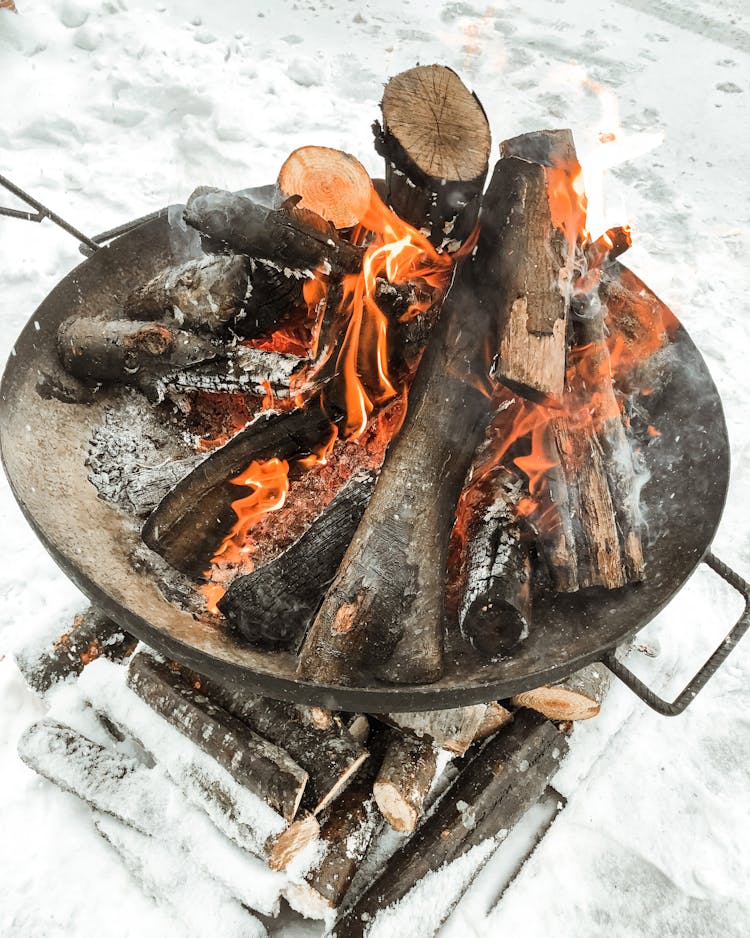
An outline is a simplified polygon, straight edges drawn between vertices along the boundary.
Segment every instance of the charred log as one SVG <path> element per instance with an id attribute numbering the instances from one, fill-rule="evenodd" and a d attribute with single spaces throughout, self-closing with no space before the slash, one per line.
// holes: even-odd
<path id="1" fill-rule="evenodd" d="M 564 736 L 548 721 L 527 712 L 519 715 L 509 729 L 492 738 L 463 770 L 458 778 L 410 840 L 395 853 L 384 871 L 335 925 L 331 934 L 337 938 L 363 938 L 378 914 L 403 898 L 422 877 L 465 854 L 470 848 L 490 838 L 503 836 L 542 795 L 568 747 Z"/>
<path id="2" fill-rule="evenodd" d="M 592 664 L 574 673 L 564 680 L 515 695 L 511 700 L 513 706 L 532 709 L 553 720 L 586 720 L 599 714 L 602 701 L 609 687 L 609 673 L 606 668 L 598 664 Z"/>
<path id="3" fill-rule="evenodd" d="M 433 65 L 413 68 L 392 78 L 386 86 L 381 105 L 383 124 L 373 124 L 376 150 L 386 160 L 386 201 L 398 215 L 416 228 L 425 230 L 435 247 L 458 247 L 472 231 L 476 223 L 488 167 L 491 141 L 487 118 L 476 96 L 469 91 L 455 72 L 443 66 Z"/>
<path id="4" fill-rule="evenodd" d="M 299 220 L 283 209 L 270 209 L 243 196 L 208 187 L 200 187 L 192 193 L 186 205 L 184 216 L 187 223 L 198 230 L 209 241 L 207 246 L 214 250 L 220 249 L 243 254 L 296 270 L 312 270 L 326 264 L 337 273 L 352 273 L 360 270 L 363 250 L 340 238 L 332 226 L 319 228 Z"/>
<path id="5" fill-rule="evenodd" d="M 289 754 L 251 730 L 240 720 L 210 701 L 198 690 L 188 685 L 181 676 L 167 665 L 141 652 L 132 659 L 128 673 L 128 684 L 152 709 L 204 751 L 213 757 L 236 781 L 261 798 L 288 821 L 294 820 L 309 776 Z"/>
<path id="6" fill-rule="evenodd" d="M 330 421 L 317 402 L 310 402 L 306 407 L 281 413 L 264 413 L 222 447 L 213 452 L 172 490 L 149 517 L 142 532 L 144 542 L 176 568 L 188 574 L 202 574 L 234 520 L 231 504 L 237 499 L 238 488 L 230 482 L 250 465 L 251 461 L 271 458 L 288 459 L 306 456 L 330 437 Z"/>
<path id="7" fill-rule="evenodd" d="M 217 606 L 245 640 L 258 648 L 297 650 L 303 638 L 308 625 L 337 569 L 362 516 L 375 484 L 374 473 L 357 472 L 342 488 L 304 534 L 276 559 L 233 581 Z"/>

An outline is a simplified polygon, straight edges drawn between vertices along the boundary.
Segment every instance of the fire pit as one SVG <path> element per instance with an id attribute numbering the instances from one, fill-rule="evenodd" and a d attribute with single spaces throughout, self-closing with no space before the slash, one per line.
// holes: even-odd
<path id="1" fill-rule="evenodd" d="M 703 559 L 747 596 L 745 584 L 708 553 L 726 497 L 729 466 L 727 435 L 720 400 L 704 362 L 684 328 L 649 289 L 606 248 L 606 286 L 578 290 L 589 299 L 607 289 L 637 298 L 653 318 L 669 324 L 659 383 L 638 395 L 631 427 L 649 475 L 639 496 L 648 531 L 634 551 L 624 515 L 611 523 L 623 540 L 622 580 L 600 581 L 595 554 L 571 574 L 581 583 L 538 591 L 534 596 L 533 625 L 510 654 L 485 654 L 482 637 L 465 630 L 448 630 L 438 664 L 429 660 L 440 621 L 432 607 L 442 603 L 442 569 L 457 495 L 482 433 L 486 393 L 472 386 L 475 364 L 467 358 L 483 356 L 483 321 L 474 308 L 487 309 L 489 291 L 477 278 L 477 267 L 501 242 L 506 261 L 518 236 L 506 219 L 503 199 L 522 206 L 516 190 L 567 164 L 549 156 L 563 137 L 530 134 L 507 143 L 485 200 L 476 249 L 470 238 L 485 175 L 477 170 L 442 206 L 438 198 L 415 209 L 403 170 L 405 136 L 397 120 L 387 120 L 378 140 L 390 171 L 384 192 L 407 212 L 422 211 L 430 238 L 446 252 L 451 238 L 472 257 L 459 266 L 411 389 L 404 427 L 390 450 L 365 517 L 394 532 L 394 543 L 403 547 L 380 566 L 376 592 L 398 594 L 386 608 L 378 595 L 367 621 L 365 644 L 379 641 L 389 628 L 400 628 L 404 555 L 418 567 L 420 588 L 408 606 L 395 660 L 389 648 L 387 673 L 352 644 L 359 628 L 363 578 L 346 585 L 347 560 L 307 632 L 300 665 L 293 649 L 250 647 L 185 599 L 191 571 L 186 563 L 185 537 L 194 535 L 197 546 L 216 521 L 213 499 L 217 469 L 224 466 L 223 484 L 248 465 L 237 464 L 253 424 L 197 466 L 195 461 L 142 528 L 138 520 L 101 499 L 90 479 L 91 442 L 126 395 L 106 387 L 82 398 L 69 390 L 68 371 L 80 369 L 76 350 L 89 340 L 86 323 L 118 323 L 134 287 L 195 258 L 195 238 L 180 222 L 182 206 L 174 206 L 118 237 L 70 273 L 38 308 L 16 344 L 3 381 L 0 420 L 3 459 L 14 492 L 27 518 L 59 564 L 96 605 L 148 645 L 224 684 L 298 702 L 370 712 L 432 710 L 504 698 L 556 680 L 592 661 L 605 661 L 652 705 L 666 712 L 679 711 L 720 662 L 715 655 L 674 707 L 653 697 L 612 656 L 615 647 L 642 627 L 669 601 Z M 495 374 L 507 387 L 555 407 L 556 386 L 565 384 L 566 335 L 554 311 L 519 344 L 514 301 L 505 321 Z M 269 441 L 257 446 L 264 459 L 315 454 L 331 423 L 346 436 L 358 428 L 346 388 L 333 393 L 323 410 L 309 402 L 304 420 L 282 433 L 290 452 L 284 453 L 272 426 Z M 290 247 L 284 212 L 295 218 L 294 240 L 310 221 L 287 203 L 269 205 L 269 187 L 249 192 L 269 240 Z M 187 208 L 193 224 L 216 247 L 213 212 L 230 222 L 241 198 L 197 190 Z M 326 264 L 344 276 L 363 262 L 357 241 L 319 234 L 318 246 L 306 265 Z M 416 478 L 404 473 L 415 434 L 429 435 L 431 428 L 444 444 Z M 443 542 L 433 555 L 419 553 L 431 535 L 418 532 L 434 522 L 419 506 L 430 505 L 430 497 L 412 495 L 420 486 L 432 489 Z M 571 236 L 570 223 L 548 184 L 552 225 L 538 237 Z M 597 343 L 596 314 L 583 305 L 579 311 L 578 348 Z M 511 293 L 518 264 L 481 268 Z M 138 361 L 139 394 L 159 395 Z M 529 376 L 538 338 L 544 339 L 543 363 Z M 422 172 L 412 189 L 444 188 Z M 748 625 L 745 614 L 724 647 L 724 655 Z M 71 356 L 58 354 L 69 323 Z M 564 432 L 557 427 L 557 447 L 565 455 Z M 477 104 L 466 103 L 468 119 L 476 119 Z M 154 343 L 163 340 L 157 325 L 148 333 Z M 337 362 L 346 360 L 347 334 Z M 432 424 L 418 425 L 430 408 Z"/>

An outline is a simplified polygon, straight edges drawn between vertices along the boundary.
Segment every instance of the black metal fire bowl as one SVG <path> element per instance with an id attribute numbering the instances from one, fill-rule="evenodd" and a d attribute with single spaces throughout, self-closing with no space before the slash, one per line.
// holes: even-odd
<path id="1" fill-rule="evenodd" d="M 594 590 L 578 594 L 547 595 L 537 604 L 532 632 L 511 659 L 484 664 L 466 650 L 447 649 L 445 674 L 439 682 L 423 686 L 391 686 L 376 682 L 362 687 L 327 687 L 298 680 L 292 655 L 256 651 L 241 645 L 223 627 L 200 621 L 165 598 L 152 571 L 133 562 L 134 551 L 143 549 L 135 520 L 99 498 L 87 475 L 85 461 L 92 431 L 100 422 L 109 396 L 103 391 L 90 406 L 43 398 L 36 389 L 40 377 L 60 373 L 54 341 L 59 323 L 68 316 L 114 314 L 133 285 L 186 258 L 164 212 L 101 248 L 66 276 L 38 307 L 15 344 L 2 381 L 0 404 L 0 447 L 11 488 L 27 520 L 57 563 L 85 594 L 119 624 L 157 650 L 225 684 L 279 698 L 336 708 L 373 712 L 441 709 L 503 698 L 564 677 L 588 662 L 603 661 L 653 708 L 668 714 L 680 712 L 700 689 L 750 623 L 747 609 L 726 640 L 674 703 L 662 702 L 614 659 L 614 649 L 640 629 L 663 608 L 704 560 L 749 599 L 749 586 L 708 553 L 725 503 L 729 472 L 729 443 L 720 398 L 702 357 L 682 325 L 672 333 L 671 377 L 664 386 L 641 401 L 661 435 L 644 453 L 650 476 L 642 492 L 642 505 L 648 525 L 646 582 L 614 591 Z M 630 287 L 654 294 L 623 266 L 619 271 Z"/>

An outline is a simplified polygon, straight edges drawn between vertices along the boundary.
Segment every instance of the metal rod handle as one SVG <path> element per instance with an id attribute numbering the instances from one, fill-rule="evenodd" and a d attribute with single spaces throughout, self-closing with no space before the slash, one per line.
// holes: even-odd
<path id="1" fill-rule="evenodd" d="M 0 174 L 0 185 L 34 209 L 36 214 L 8 208 L 0 207 L 0 214 L 29 221 L 40 222 L 46 218 L 70 234 L 93 251 L 97 250 L 100 246 L 95 242 L 26 192 L 17 186 L 5 177 Z"/>
<path id="2" fill-rule="evenodd" d="M 634 693 L 645 703 L 655 711 L 666 716 L 675 716 L 681 714 L 719 668 L 739 641 L 750 628 L 750 584 L 709 551 L 701 560 L 742 595 L 745 601 L 745 607 L 739 619 L 716 650 L 673 701 L 666 701 L 660 697 L 621 662 L 615 658 L 614 651 L 605 656 L 602 663 Z"/>

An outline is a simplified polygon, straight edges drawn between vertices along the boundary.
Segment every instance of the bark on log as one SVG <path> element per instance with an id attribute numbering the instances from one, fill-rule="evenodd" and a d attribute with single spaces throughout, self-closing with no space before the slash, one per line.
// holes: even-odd
<path id="1" fill-rule="evenodd" d="M 491 141 L 490 130 L 485 113 L 476 96 L 469 91 L 455 72 L 443 66 L 432 65 L 413 68 L 392 78 L 386 86 L 381 104 L 383 127 L 377 121 L 373 126 L 376 150 L 386 160 L 386 201 L 399 216 L 416 228 L 425 230 L 435 247 L 458 247 L 475 227 L 487 172 Z"/>
<path id="2" fill-rule="evenodd" d="M 75 795 L 95 810 L 103 812 L 142 833 L 159 839 L 188 854 L 200 865 L 205 875 L 216 877 L 245 905 L 264 914 L 274 914 L 277 908 L 277 897 L 270 898 L 256 887 L 257 880 L 267 875 L 265 868 L 218 833 L 207 818 L 192 811 L 170 783 L 132 757 L 91 740 L 66 725 L 48 718 L 32 725 L 22 735 L 18 744 L 19 757 L 30 768 L 63 790 Z"/>
<path id="3" fill-rule="evenodd" d="M 236 518 L 230 504 L 238 498 L 238 487 L 230 482 L 248 467 L 252 461 L 272 458 L 289 459 L 306 456 L 330 437 L 330 422 L 318 402 L 311 402 L 303 408 L 281 413 L 264 413 L 222 447 L 214 451 L 167 495 L 149 517 L 142 532 L 144 542 L 177 569 L 192 575 L 201 575 L 207 567 L 211 558 Z"/>
<path id="4" fill-rule="evenodd" d="M 423 813 L 425 800 L 435 777 L 437 762 L 437 752 L 429 738 L 396 731 L 392 736 L 373 787 L 373 793 L 378 807 L 392 829 L 404 833 L 412 833 Z"/>
<path id="5" fill-rule="evenodd" d="M 491 739 L 465 768 L 412 838 L 393 855 L 384 871 L 335 925 L 331 934 L 337 938 L 363 938 L 380 912 L 402 899 L 422 877 L 461 856 L 474 846 L 510 830 L 528 808 L 538 801 L 568 748 L 566 740 L 553 724 L 527 711 L 519 715 L 510 728 Z"/>
<path id="6" fill-rule="evenodd" d="M 250 285 L 249 294 L 240 315 L 232 322 L 232 331 L 246 339 L 250 339 L 269 334 L 305 307 L 303 289 L 305 279 L 293 271 L 270 262 L 250 258 L 249 262 L 250 270 Z"/>
<path id="7" fill-rule="evenodd" d="M 223 190 L 201 186 L 190 195 L 184 211 L 184 220 L 207 238 L 211 249 L 223 249 L 298 270 L 314 270 L 322 265 L 339 274 L 357 272 L 361 266 L 363 250 L 340 238 L 331 226 L 316 227 L 300 220 L 284 209 L 269 209 L 247 198 Z"/>
<path id="8" fill-rule="evenodd" d="M 484 359 L 484 340 L 488 326 L 482 306 L 477 307 L 473 290 L 482 274 L 485 252 L 478 250 L 458 271 L 411 387 L 407 412 L 400 432 L 391 443 L 373 495 L 303 646 L 299 669 L 301 676 L 325 684 L 350 684 L 357 681 L 362 670 L 394 683 L 424 683 L 436 681 L 442 673 L 445 568 L 450 529 L 445 520 L 453 515 L 469 462 L 489 420 L 487 399 L 481 389 L 488 367 Z"/>
<path id="9" fill-rule="evenodd" d="M 140 653 L 131 660 L 128 675 L 128 684 L 154 711 L 215 759 L 239 783 L 262 799 L 289 822 L 293 820 L 299 807 L 309 776 L 289 754 L 251 730 L 241 721 L 213 703 L 185 682 L 180 674 L 145 653 Z"/>
<path id="10" fill-rule="evenodd" d="M 356 158 L 341 150 L 318 146 L 304 146 L 293 151 L 284 163 L 279 173 L 277 184 L 282 195 L 289 197 L 296 195 L 302 196 L 299 207 L 314 212 L 338 229 L 351 228 L 359 223 L 369 207 L 372 193 L 372 183 L 366 170 Z"/>
<path id="11" fill-rule="evenodd" d="M 187 679 L 189 683 L 198 685 L 202 694 L 256 734 L 281 747 L 309 775 L 301 805 L 315 814 L 319 813 L 339 796 L 369 757 L 368 750 L 353 739 L 344 725 L 335 720 L 329 729 L 317 729 L 304 719 L 294 705 L 229 690 L 200 675 L 194 674 Z"/>
<path id="12" fill-rule="evenodd" d="M 584 720 L 598 715 L 602 701 L 609 687 L 609 673 L 605 667 L 599 664 L 591 664 L 561 681 L 515 695 L 510 701 L 514 706 L 532 709 L 553 720 Z"/>
<path id="13" fill-rule="evenodd" d="M 375 485 L 374 473 L 361 471 L 354 474 L 302 536 L 274 560 L 233 581 L 218 604 L 220 610 L 250 645 L 258 648 L 297 650 L 326 590 L 335 574 L 365 509 Z"/>
<path id="14" fill-rule="evenodd" d="M 458 610 L 459 626 L 463 635 L 482 655 L 494 658 L 511 654 L 520 642 L 528 636 L 531 619 L 531 563 L 527 541 L 523 538 L 518 520 L 517 506 L 520 499 L 522 482 L 515 472 L 500 465 L 478 482 L 477 505 L 467 524 L 460 576 L 463 585 Z"/>
<path id="15" fill-rule="evenodd" d="M 488 704 L 482 721 L 475 734 L 474 741 L 481 741 L 493 735 L 513 720 L 512 712 L 498 702 L 493 702 Z"/>
<path id="16" fill-rule="evenodd" d="M 36 692 L 43 694 L 55 684 L 73 675 L 79 675 L 87 664 L 103 655 L 113 660 L 121 660 L 131 654 L 138 641 L 95 607 L 90 607 L 82 614 L 76 615 L 71 626 L 51 647 L 40 650 L 19 652 L 15 658 L 26 682 Z"/>
<path id="17" fill-rule="evenodd" d="M 295 707 L 303 721 L 320 730 L 329 730 L 334 724 L 335 718 L 333 712 L 322 707 L 297 704 Z"/>
<path id="18" fill-rule="evenodd" d="M 163 271 L 146 284 L 134 289 L 125 300 L 124 313 L 131 320 L 159 320 L 170 316 L 189 331 L 222 332 L 230 322 L 242 313 L 250 289 L 249 258 L 239 255 L 221 255 L 203 257 Z"/>
<path id="19" fill-rule="evenodd" d="M 466 707 L 432 711 L 393 713 L 378 717 L 388 723 L 409 731 L 420 737 L 427 737 L 432 740 L 435 748 L 446 750 L 460 756 L 464 755 L 474 740 L 486 715 L 487 705 L 479 704 Z"/>

